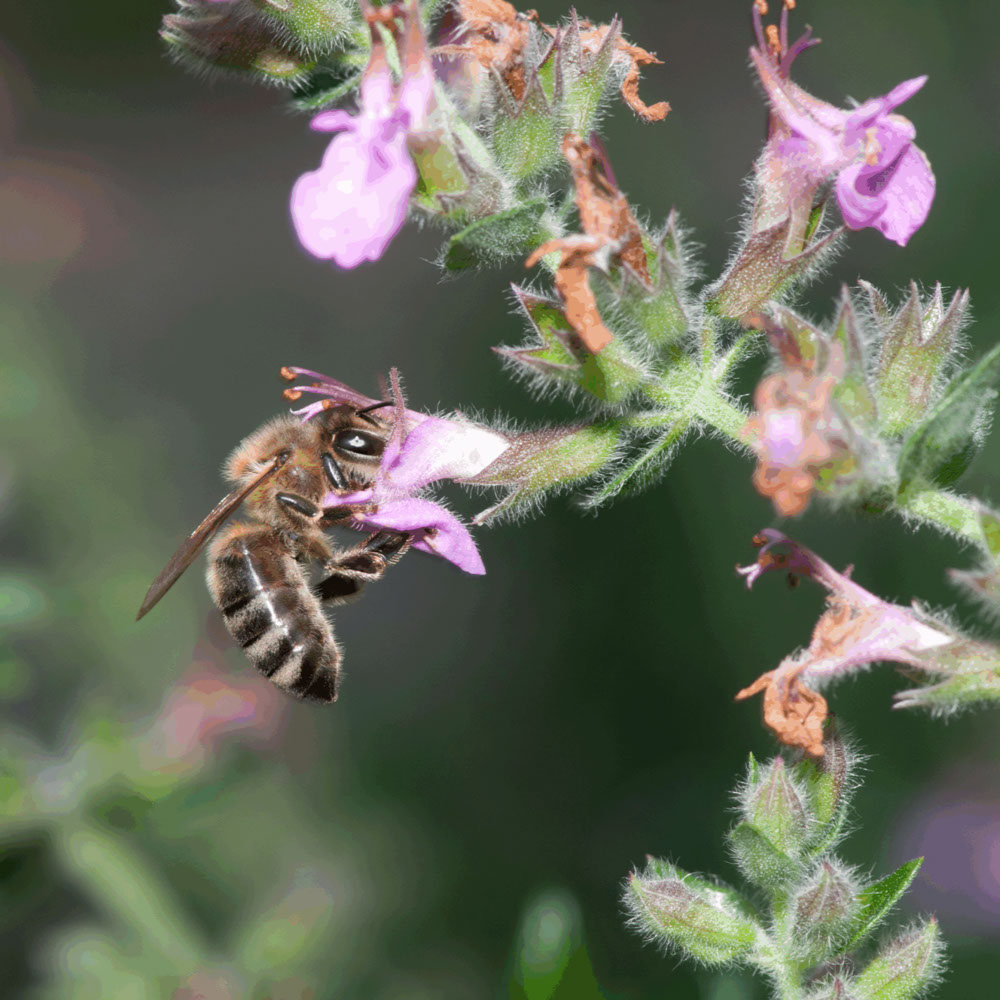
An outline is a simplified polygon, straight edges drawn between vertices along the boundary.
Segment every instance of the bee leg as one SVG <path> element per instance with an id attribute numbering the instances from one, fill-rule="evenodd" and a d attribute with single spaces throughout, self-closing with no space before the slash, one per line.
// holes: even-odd
<path id="1" fill-rule="evenodd" d="M 337 604 L 345 603 L 360 594 L 365 584 L 364 580 L 343 575 L 339 573 L 334 573 L 314 585 L 313 591 L 319 600 L 324 603 Z"/>
<path id="2" fill-rule="evenodd" d="M 322 514 L 321 509 L 307 499 L 296 494 L 286 493 L 279 493 L 274 497 L 278 502 L 304 516 L 313 519 L 317 518 Z"/>
<path id="3" fill-rule="evenodd" d="M 401 558 L 412 542 L 412 535 L 408 533 L 388 530 L 384 530 L 372 534 L 359 545 L 336 556 L 328 563 L 326 568 L 339 575 L 361 581 L 377 579 L 383 574 L 386 568 Z"/>
<path id="4" fill-rule="evenodd" d="M 326 476 L 331 486 L 335 489 L 346 491 L 350 489 L 350 485 L 346 476 L 341 466 L 336 461 L 331 453 L 325 452 L 322 456 L 322 462 Z"/>

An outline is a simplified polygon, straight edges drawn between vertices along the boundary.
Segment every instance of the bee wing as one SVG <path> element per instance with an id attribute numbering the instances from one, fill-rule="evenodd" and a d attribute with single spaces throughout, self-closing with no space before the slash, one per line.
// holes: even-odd
<path id="1" fill-rule="evenodd" d="M 149 587 L 137 616 L 137 621 L 151 610 L 189 566 L 224 520 L 230 516 L 250 493 L 273 474 L 283 462 L 277 457 L 246 484 L 233 491 L 220 501 L 177 550 L 171 559 Z"/>

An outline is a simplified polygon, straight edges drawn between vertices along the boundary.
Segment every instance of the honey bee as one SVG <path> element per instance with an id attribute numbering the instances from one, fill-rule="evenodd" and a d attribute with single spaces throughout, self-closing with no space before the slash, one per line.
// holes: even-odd
<path id="1" fill-rule="evenodd" d="M 137 616 L 141 618 L 158 602 L 241 503 L 251 520 L 231 523 L 212 542 L 208 554 L 207 583 L 231 636 L 245 651 L 253 665 L 278 686 L 298 696 L 324 702 L 336 700 L 342 653 L 322 604 L 340 604 L 359 594 L 366 583 L 377 578 L 406 552 L 413 538 L 406 532 L 380 530 L 348 550 L 333 550 L 324 530 L 350 519 L 350 507 L 322 507 L 323 499 L 332 491 L 347 495 L 372 485 L 393 424 L 374 412 L 390 403 L 380 403 L 360 409 L 345 405 L 331 406 L 306 423 L 288 414 L 271 420 L 241 442 L 227 460 L 223 474 L 236 486 L 188 537 L 150 587 Z M 308 576 L 314 562 L 325 576 L 313 586 Z"/>

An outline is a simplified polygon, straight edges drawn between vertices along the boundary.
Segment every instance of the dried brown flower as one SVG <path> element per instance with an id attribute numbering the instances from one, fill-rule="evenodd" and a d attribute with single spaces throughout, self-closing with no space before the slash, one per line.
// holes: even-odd
<path id="1" fill-rule="evenodd" d="M 648 285 L 650 278 L 640 227 L 624 196 L 618 188 L 612 170 L 602 149 L 569 132 L 563 139 L 562 150 L 571 171 L 576 190 L 576 201 L 583 233 L 551 240 L 536 249 L 526 261 L 527 268 L 533 266 L 547 254 L 558 251 L 562 255 L 554 280 L 565 309 L 566 318 L 589 350 L 596 354 L 614 338 L 601 319 L 588 277 L 588 269 L 603 263 L 597 259 L 599 254 L 614 258 L 630 268 Z"/>

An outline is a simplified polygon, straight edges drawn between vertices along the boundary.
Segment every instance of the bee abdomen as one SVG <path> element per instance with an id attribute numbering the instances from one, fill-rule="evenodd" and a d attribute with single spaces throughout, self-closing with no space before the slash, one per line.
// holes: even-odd
<path id="1" fill-rule="evenodd" d="M 335 700 L 341 654 L 331 627 L 300 566 L 273 530 L 264 526 L 235 524 L 214 544 L 209 558 L 208 585 L 232 637 L 245 651 L 251 662 L 275 684 L 299 696 L 327 702 Z"/>

